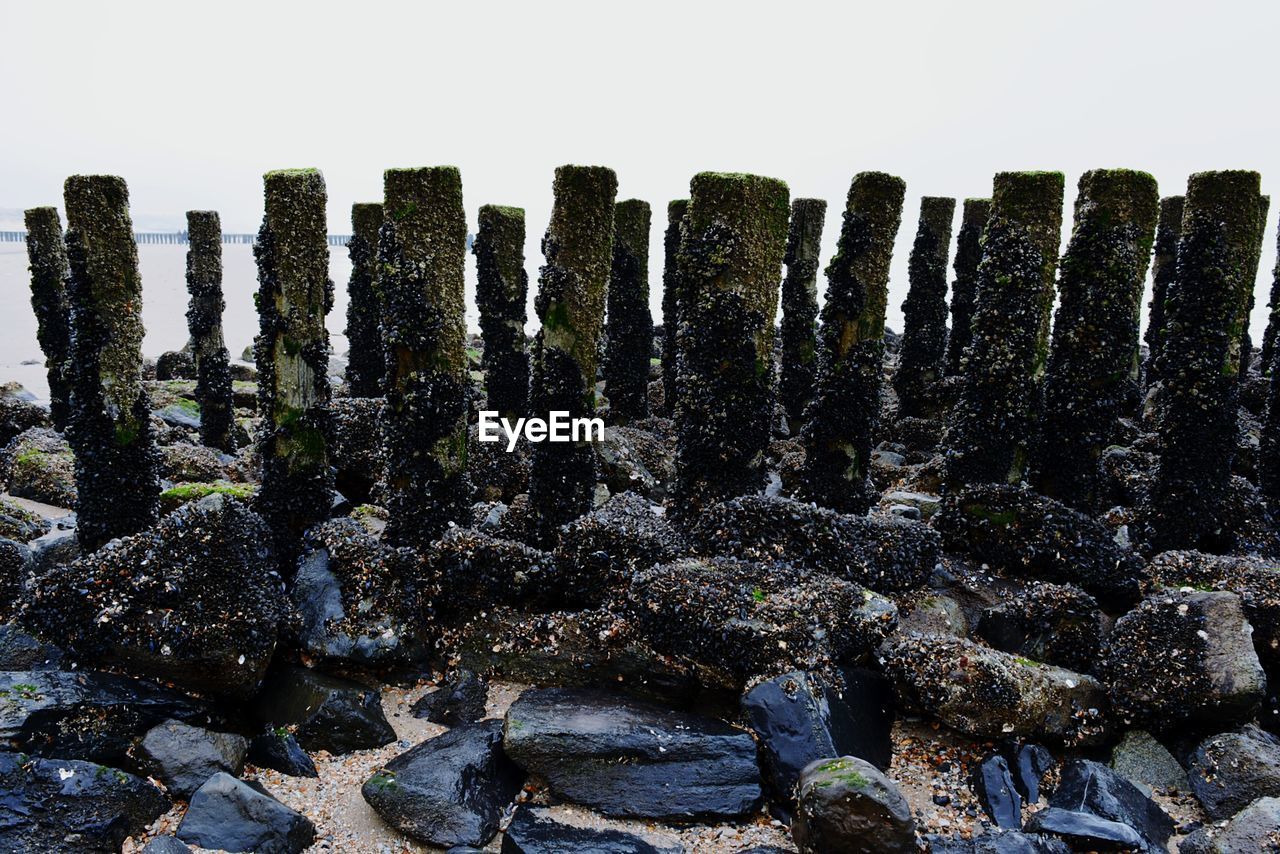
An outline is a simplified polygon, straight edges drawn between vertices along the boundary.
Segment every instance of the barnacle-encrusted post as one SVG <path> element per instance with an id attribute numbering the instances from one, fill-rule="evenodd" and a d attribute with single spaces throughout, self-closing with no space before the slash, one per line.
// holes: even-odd
<path id="1" fill-rule="evenodd" d="M 351 265 L 348 289 L 347 323 L 345 333 L 350 347 L 345 375 L 350 395 L 354 397 L 382 397 L 386 366 L 381 331 L 382 310 L 376 288 L 378 234 L 384 219 L 383 206 L 379 203 L 357 203 L 352 205 L 351 218 L 353 231 L 347 247 Z"/>
<path id="2" fill-rule="evenodd" d="M 222 319 L 225 304 L 222 289 L 222 241 L 219 215 L 214 211 L 188 211 L 187 216 L 188 230 L 187 285 L 190 298 L 187 318 L 197 376 L 196 398 L 200 408 L 200 437 L 204 445 L 228 452 L 235 451 L 233 395 L 228 353 L 224 342 Z"/>
<path id="3" fill-rule="evenodd" d="M 676 418 L 677 426 L 676 510 L 687 516 L 721 500 L 759 491 L 764 485 L 764 456 L 771 431 L 774 320 L 788 227 L 789 191 L 784 181 L 752 175 L 704 172 L 693 176 L 683 242 L 679 252 L 682 293 L 679 308 L 682 330 Z"/>
<path id="4" fill-rule="evenodd" d="M 954 277 L 950 308 L 951 322 L 945 361 L 945 374 L 955 376 L 962 373 L 964 352 L 971 340 L 971 326 L 976 300 L 978 267 L 982 256 L 981 237 L 990 213 L 990 199 L 969 198 L 964 200 L 961 225 L 957 238 L 956 254 L 953 263 Z"/>
<path id="5" fill-rule="evenodd" d="M 664 236 L 664 255 L 662 307 L 663 321 L 663 341 L 661 363 L 664 411 L 670 416 L 676 408 L 678 369 L 677 365 L 679 325 L 679 299 L 680 295 L 678 253 L 681 244 L 683 220 L 688 207 L 688 199 L 669 201 L 667 212 L 668 223 Z"/>
<path id="6" fill-rule="evenodd" d="M 1265 329 L 1260 358 L 1260 370 L 1268 374 L 1272 372 L 1277 335 L 1280 334 L 1280 228 L 1277 233 L 1277 259 L 1272 274 L 1273 278 L 1268 305 L 1268 321 Z"/>
<path id="7" fill-rule="evenodd" d="M 890 265 L 894 240 L 900 223 L 905 187 L 903 179 L 880 172 L 863 172 L 855 176 L 849 189 L 837 251 L 826 269 L 828 284 L 818 339 L 818 365 L 815 396 L 801 437 L 807 455 L 800 476 L 800 494 L 806 499 L 840 511 L 861 514 L 869 509 L 872 491 L 869 481 L 872 434 L 878 413 L 884 349 L 883 341 Z"/>
<path id="8" fill-rule="evenodd" d="M 148 397 L 142 385 L 142 288 L 125 181 L 116 176 L 72 176 L 65 181 L 64 196 L 69 228 L 66 237 L 69 268 L 71 408 L 68 437 L 75 455 L 79 541 L 86 550 L 96 549 L 108 540 L 137 532 L 156 522 L 159 490 L 157 458 L 150 425 Z"/>
<path id="9" fill-rule="evenodd" d="M 1060 295 L 1045 381 L 1032 480 L 1042 493 L 1089 513 L 1094 511 L 1101 453 L 1112 442 L 1117 421 L 1137 403 L 1137 359 L 1140 303 L 1151 252 L 1159 206 L 1157 183 L 1149 173 L 1124 169 L 1106 169 L 1087 172 L 1080 178 L 1071 238 L 1061 260 L 1058 285 Z"/>
<path id="10" fill-rule="evenodd" d="M 781 359 L 779 382 L 779 398 L 790 420 L 799 421 L 813 396 L 816 368 L 817 278 L 820 247 L 827 205 L 824 199 L 799 198 L 792 202 L 787 246 L 784 260 L 786 272 L 782 282 Z"/>
<path id="11" fill-rule="evenodd" d="M 25 211 L 24 218 L 27 231 L 27 249 L 31 279 L 31 303 L 37 322 L 37 339 L 44 354 L 50 395 L 50 413 L 55 429 L 62 432 L 68 425 L 70 392 L 68 359 L 70 345 L 69 308 L 66 290 L 68 263 L 61 223 L 56 209 L 52 207 L 37 207 Z"/>
<path id="12" fill-rule="evenodd" d="M 264 177 L 265 215 L 254 249 L 260 285 L 256 298 L 261 328 L 254 345 L 259 387 L 259 454 L 262 465 L 261 486 L 254 499 L 255 508 L 270 524 L 283 557 L 295 554 L 302 532 L 330 514 L 333 481 L 328 455 L 330 387 L 327 374 L 329 347 L 325 318 L 333 302 L 333 285 L 328 275 L 329 259 L 326 222 L 326 188 L 322 174 L 313 168 L 270 171 Z"/>
<path id="13" fill-rule="evenodd" d="M 476 259 L 477 276 L 476 297 L 483 343 L 483 362 L 488 409 L 498 411 L 502 417 L 517 418 L 526 415 L 528 397 L 529 363 L 524 330 L 527 314 L 528 276 L 524 266 L 525 213 L 522 208 L 486 205 L 479 210 L 479 228 L 471 249 Z"/>
<path id="14" fill-rule="evenodd" d="M 1047 360 L 1049 327 L 1062 217 L 1064 178 L 1061 172 L 1003 172 L 995 176 L 991 213 L 983 234 L 983 256 L 978 270 L 977 299 L 961 394 L 951 414 L 946 437 L 946 479 L 951 486 L 1020 481 L 1025 472 L 1030 434 L 1035 425 L 1040 381 Z"/>
<path id="15" fill-rule="evenodd" d="M 617 178 L 613 170 L 603 167 L 567 165 L 556 169 L 553 187 L 554 201 L 550 222 L 542 242 L 545 263 L 541 268 L 535 308 L 542 325 L 535 341 L 531 386 L 530 413 L 546 419 L 551 411 L 567 412 L 569 418 L 590 417 L 594 411 L 598 343 L 604 317 L 606 292 L 612 261 L 613 223 Z M 530 475 L 530 498 L 538 540 L 548 544 L 556 539 L 558 527 L 590 510 L 596 479 L 594 451 L 585 437 L 581 442 L 540 442 L 533 445 Z"/>
<path id="16" fill-rule="evenodd" d="M 1253 283 L 1249 276 L 1261 198 L 1259 173 L 1248 171 L 1218 171 L 1193 174 L 1189 179 L 1178 249 L 1177 278 L 1166 298 L 1165 336 L 1156 364 L 1162 383 L 1159 402 L 1162 415 L 1157 425 L 1160 442 L 1160 461 L 1148 496 L 1149 543 L 1154 550 L 1181 548 L 1221 549 L 1229 540 L 1224 509 L 1230 486 L 1231 465 L 1237 440 L 1237 407 L 1240 319 Z"/>
<path id="17" fill-rule="evenodd" d="M 1255 286 L 1263 243 L 1265 242 L 1265 227 L 1270 204 L 1270 195 L 1260 195 L 1256 229 L 1256 234 L 1246 272 L 1250 283 L 1248 292 L 1246 305 L 1238 322 L 1240 330 L 1239 360 L 1239 377 L 1246 378 L 1252 359 L 1252 342 L 1249 330 L 1250 319 L 1255 303 Z"/>
<path id="18" fill-rule="evenodd" d="M 379 247 L 380 274 L 378 285 L 383 304 L 383 332 L 387 369 L 387 394 L 384 415 L 384 451 L 389 518 L 384 537 L 393 544 L 424 547 L 444 533 L 450 523 L 463 520 L 471 499 L 471 488 L 466 473 L 468 384 L 464 312 L 464 271 L 467 233 L 460 174 L 455 166 L 387 170 L 384 174 L 384 218 Z"/>
<path id="19" fill-rule="evenodd" d="M 956 199 L 941 197 L 922 197 L 917 233 L 909 259 L 909 290 L 903 305 L 904 325 L 899 364 L 892 383 L 899 399 L 898 412 L 899 417 L 930 417 L 936 414 L 937 408 L 930 391 L 942 374 L 947 332 L 946 271 Z"/>
<path id="20" fill-rule="evenodd" d="M 602 371 L 612 420 L 619 423 L 648 416 L 648 377 L 654 327 L 649 308 L 648 263 L 651 214 L 649 203 L 633 199 L 616 203 L 614 211 L 614 230 L 612 267 L 607 293 L 606 349 Z"/>
<path id="21" fill-rule="evenodd" d="M 1161 200 L 1151 271 L 1153 287 L 1149 307 L 1147 328 L 1144 339 L 1148 348 L 1148 355 L 1144 365 L 1144 383 L 1150 387 L 1158 378 L 1157 358 L 1163 343 L 1168 298 L 1176 277 L 1177 267 L 1178 244 L 1184 207 L 1184 197 L 1180 195 L 1167 197 Z"/>

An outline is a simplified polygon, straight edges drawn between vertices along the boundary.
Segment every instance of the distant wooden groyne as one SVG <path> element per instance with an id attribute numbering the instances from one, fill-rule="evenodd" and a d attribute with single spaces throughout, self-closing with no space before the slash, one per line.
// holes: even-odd
<path id="1" fill-rule="evenodd" d="M 133 234 L 137 244 L 187 244 L 190 238 L 185 230 L 175 232 L 140 232 Z M 257 239 L 257 233 L 222 233 L 221 238 L 223 244 L 255 244 Z M 15 242 L 24 243 L 26 239 L 26 231 L 0 231 L 0 242 L 10 243 Z M 329 246 L 346 246 L 350 238 L 348 234 L 329 234 L 327 238 Z"/>

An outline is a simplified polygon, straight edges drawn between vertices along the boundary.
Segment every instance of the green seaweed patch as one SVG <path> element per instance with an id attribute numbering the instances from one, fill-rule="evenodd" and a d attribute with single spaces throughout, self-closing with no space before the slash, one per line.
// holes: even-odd
<path id="1" fill-rule="evenodd" d="M 233 483 L 223 480 L 211 482 L 188 482 L 178 484 L 162 492 L 159 498 L 163 507 L 174 508 L 190 501 L 198 500 L 213 494 L 222 494 L 244 501 L 251 499 L 257 490 L 254 484 Z"/>
<path id="2" fill-rule="evenodd" d="M 963 505 L 963 510 L 966 515 L 973 518 L 983 519 L 997 525 L 1006 526 L 1014 523 L 1017 519 L 1017 509 L 998 511 L 990 510 L 986 505 L 976 502 Z"/>

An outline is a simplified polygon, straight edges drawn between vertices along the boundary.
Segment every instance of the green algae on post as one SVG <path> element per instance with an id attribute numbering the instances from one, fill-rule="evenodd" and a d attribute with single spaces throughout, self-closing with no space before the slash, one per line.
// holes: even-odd
<path id="1" fill-rule="evenodd" d="M 681 334 L 676 422 L 677 431 L 676 512 L 689 516 L 716 502 L 761 490 L 765 481 L 764 458 L 769 438 L 773 401 L 772 389 L 774 320 L 788 227 L 789 191 L 785 182 L 760 176 L 706 172 L 694 176 L 679 257 L 682 294 L 679 304 Z"/>
<path id="2" fill-rule="evenodd" d="M 951 414 L 946 435 L 945 479 L 954 487 L 987 483 L 1020 483 L 1026 470 L 1029 438 L 1036 422 L 1040 378 L 1047 360 L 1048 335 L 1061 226 L 1064 180 L 1061 172 L 1006 172 L 995 175 L 991 212 L 983 235 L 983 256 L 978 269 L 977 298 L 961 394 Z"/>
<path id="3" fill-rule="evenodd" d="M 786 269 L 781 288 L 782 321 L 780 325 L 781 343 L 781 361 L 779 379 L 779 397 L 789 419 L 798 423 L 813 396 L 816 369 L 817 279 L 820 246 L 827 206 L 826 200 L 802 198 L 792 202 L 788 239 L 784 262 Z"/>
<path id="4" fill-rule="evenodd" d="M 86 551 L 95 549 L 109 540 L 137 532 L 156 522 L 160 488 L 156 453 L 150 424 L 149 401 L 142 383 L 142 288 L 125 181 L 116 176 L 72 176 L 65 181 L 64 195 L 68 221 L 66 240 L 69 264 L 68 295 L 71 308 L 71 408 L 68 437 L 75 455 L 79 541 Z"/>
<path id="5" fill-rule="evenodd" d="M 648 264 L 651 215 L 649 203 L 632 199 L 616 203 L 614 211 L 613 259 L 607 293 L 606 349 L 602 371 L 611 419 L 616 424 L 648 417 L 648 378 L 653 335 L 653 326 L 649 308 Z"/>
<path id="6" fill-rule="evenodd" d="M 295 554 L 303 531 L 327 517 L 332 503 L 333 476 L 329 464 L 329 342 L 324 320 L 333 302 L 333 285 L 328 276 L 329 256 L 325 211 L 326 193 L 324 178 L 317 169 L 272 171 L 264 176 L 265 215 L 254 249 L 260 285 L 256 298 L 261 329 L 255 341 L 260 414 L 264 422 L 259 431 L 259 453 L 262 463 L 261 487 L 255 497 L 254 508 L 267 520 L 276 538 L 282 561 Z"/>
<path id="7" fill-rule="evenodd" d="M 818 339 L 818 365 L 815 395 L 801 438 L 806 454 L 800 477 L 800 497 L 842 512 L 862 514 L 870 508 L 872 491 L 869 482 L 872 435 L 878 414 L 883 364 L 885 317 L 893 243 L 899 227 L 906 183 L 900 178 L 880 172 L 864 172 L 854 176 L 848 194 L 837 251 L 826 269 L 828 284 Z"/>
<path id="8" fill-rule="evenodd" d="M 70 367 L 68 363 L 70 346 L 69 307 L 65 283 L 69 274 L 67 256 L 61 223 L 56 209 L 52 207 L 37 207 L 25 211 L 24 218 L 27 231 L 26 243 L 31 277 L 31 302 L 37 323 L 37 340 L 44 354 L 50 395 L 50 414 L 55 430 L 64 431 L 68 425 L 70 400 Z"/>
<path id="9" fill-rule="evenodd" d="M 1137 386 L 1139 310 L 1158 217 L 1159 201 L 1156 179 L 1146 172 L 1121 169 L 1087 171 L 1080 179 L 1071 238 L 1061 260 L 1059 279 L 1060 302 L 1056 312 L 1033 463 L 1033 481 L 1041 493 L 1085 512 L 1094 512 L 1098 498 L 1099 463 L 1103 450 L 1115 440 L 1119 418 L 1136 407 L 1139 392 Z"/>
<path id="10" fill-rule="evenodd" d="M 528 398 L 529 364 L 524 329 L 527 318 L 528 275 L 524 267 L 525 211 L 521 208 L 486 205 L 479 210 L 479 228 L 472 246 L 477 272 L 476 298 L 483 344 L 483 362 L 488 409 L 498 412 L 500 416 L 514 419 L 526 415 Z"/>
<path id="11" fill-rule="evenodd" d="M 679 327 L 679 299 L 680 295 L 678 255 L 682 238 L 682 228 L 689 200 L 682 199 L 668 202 L 668 224 L 664 234 L 664 263 L 662 279 L 663 289 L 661 305 L 663 318 L 663 338 L 661 362 L 664 414 L 673 415 L 677 398 Z"/>
<path id="12" fill-rule="evenodd" d="M 472 498 L 466 467 L 469 377 L 465 347 L 464 282 L 466 223 L 460 174 L 455 166 L 387 170 L 384 174 L 384 223 L 380 233 L 378 290 L 383 304 L 383 335 L 387 369 L 384 432 L 388 521 L 384 537 L 392 544 L 424 547 L 443 534 L 451 523 L 464 520 Z"/>
<path id="13" fill-rule="evenodd" d="M 977 272 L 982 255 L 981 240 L 983 231 L 990 214 L 990 199 L 969 198 L 964 200 L 961 225 L 957 240 L 956 253 L 953 263 L 954 277 L 950 307 L 951 323 L 945 362 L 945 372 L 949 377 L 962 374 L 964 353 L 971 341 L 971 327 L 977 292 Z"/>
<path id="14" fill-rule="evenodd" d="M 235 451 L 235 424 L 229 356 L 224 340 L 222 321 L 225 304 L 222 288 L 222 240 L 219 214 L 213 211 L 188 211 L 187 216 L 188 229 L 187 286 L 190 298 L 187 318 L 197 376 L 195 394 L 200 412 L 200 435 L 202 444 L 230 453 Z"/>
<path id="15" fill-rule="evenodd" d="M 1144 382 L 1148 387 L 1158 380 L 1158 356 L 1163 344 L 1167 305 L 1170 291 L 1176 278 L 1178 245 L 1184 208 L 1184 196 L 1165 197 L 1161 201 L 1153 257 L 1151 264 L 1152 296 L 1149 306 L 1147 330 L 1144 339 L 1148 348 L 1148 355 L 1144 367 Z"/>
<path id="16" fill-rule="evenodd" d="M 932 417 L 938 408 L 932 397 L 933 387 L 942 375 L 947 333 L 946 271 L 956 199 L 941 197 L 923 197 L 917 233 L 909 259 L 909 290 L 903 305 L 904 324 L 899 365 L 892 382 L 899 399 L 898 417 Z"/>
<path id="17" fill-rule="evenodd" d="M 384 220 L 383 207 L 381 203 L 357 203 L 352 205 L 351 218 L 353 232 L 347 247 L 351 265 L 348 289 L 347 323 L 345 332 L 349 347 L 348 363 L 344 374 L 351 397 L 377 397 L 382 396 L 386 367 L 381 331 L 382 310 L 375 286 L 377 259 L 378 234 Z"/>
<path id="18" fill-rule="evenodd" d="M 550 221 L 542 242 L 545 264 L 541 267 L 535 308 L 542 325 L 535 341 L 531 376 L 530 415 L 546 419 L 551 411 L 565 411 L 570 419 L 588 417 L 594 412 L 597 352 L 604 315 L 606 290 L 612 264 L 613 221 L 618 178 L 611 168 L 568 165 L 556 168 L 553 186 L 554 202 Z M 535 442 L 532 453 L 529 492 L 537 539 L 546 545 L 556 540 L 558 527 L 590 510 L 596 481 L 594 450 L 585 442 Z"/>

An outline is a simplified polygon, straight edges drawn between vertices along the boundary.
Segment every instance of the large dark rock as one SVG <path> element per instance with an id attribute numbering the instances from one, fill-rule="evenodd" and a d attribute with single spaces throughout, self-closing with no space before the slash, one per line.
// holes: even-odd
<path id="1" fill-rule="evenodd" d="M 1142 837 L 1132 828 L 1122 823 L 1105 819 L 1092 814 L 1052 807 L 1048 807 L 1034 814 L 1029 818 L 1025 829 L 1031 833 L 1054 834 L 1067 840 L 1073 850 L 1084 851 L 1112 850 L 1127 851 L 1154 851 L 1145 845 Z"/>
<path id="2" fill-rule="evenodd" d="M 15 623 L 0 623 L 0 671 L 51 670 L 60 670 L 64 653 L 57 646 L 40 641 Z"/>
<path id="3" fill-rule="evenodd" d="M 804 769 L 799 784 L 799 809 L 791 831 L 801 854 L 826 854 L 830 852 L 884 852 L 888 854 L 916 852 L 915 825 L 908 802 L 894 783 L 872 765 L 854 757 L 816 760 Z"/>
<path id="4" fill-rule="evenodd" d="M 34 402 L 23 389 L 19 394 L 7 388 L 0 390 L 0 447 L 23 432 L 33 428 L 47 428 L 52 426 L 51 416 L 48 410 Z"/>
<path id="5" fill-rule="evenodd" d="M 781 561 L 848 580 L 880 592 L 895 592 L 919 587 L 928 579 L 939 557 L 939 536 L 925 524 L 892 517 L 871 517 L 840 514 L 828 509 L 777 496 L 749 495 L 711 506 L 690 522 L 690 536 L 700 553 L 711 556 L 733 557 L 751 561 Z"/>
<path id="6" fill-rule="evenodd" d="M 1256 800 L 1239 812 L 1214 833 L 1213 828 L 1204 827 L 1189 836 L 1179 848 L 1179 854 L 1236 854 L 1240 852 L 1274 852 L 1280 849 L 1280 798 L 1264 797 Z"/>
<path id="7" fill-rule="evenodd" d="M 395 740 L 395 732 L 384 716 L 379 692 L 353 681 L 316 672 L 306 667 L 281 667 L 271 673 L 263 690 L 254 701 L 254 712 L 261 722 L 269 726 L 291 726 L 299 744 L 309 751 L 322 750 L 337 754 L 383 746 Z"/>
<path id="8" fill-rule="evenodd" d="M 478 721 L 485 716 L 488 688 L 488 683 L 472 671 L 463 670 L 456 673 L 442 685 L 424 694 L 410 709 L 416 718 L 425 718 L 434 723 L 450 726 Z"/>
<path id="9" fill-rule="evenodd" d="M 976 633 L 996 648 L 1036 661 L 1044 662 L 1080 672 L 1089 672 L 1097 658 L 1104 629 L 1104 618 L 1093 597 L 1072 586 L 1035 582 L 1009 600 L 985 609 L 978 621 Z"/>
<path id="10" fill-rule="evenodd" d="M 509 825 L 504 833 L 501 850 L 502 854 L 674 854 L 685 851 L 680 844 L 655 844 L 636 834 L 612 829 L 601 829 L 577 826 L 556 820 L 545 810 L 520 805 L 516 810 Z"/>
<path id="11" fill-rule="evenodd" d="M 600 478 L 614 495 L 630 491 L 652 501 L 660 502 L 666 498 L 675 480 L 675 445 L 664 441 L 650 432 L 636 428 L 611 426 L 606 429 L 604 440 L 593 444 L 599 466 Z"/>
<path id="12" fill-rule="evenodd" d="M 520 605 L 549 608 L 564 596 L 554 556 L 519 542 L 491 536 L 476 530 L 455 528 L 431 545 L 425 556 L 425 563 L 438 580 L 438 591 L 435 598 L 441 616 L 446 619 L 465 616 L 499 605 Z"/>
<path id="13" fill-rule="evenodd" d="M 13 753 L 0 753 L 0 850 L 7 852 L 119 852 L 126 837 L 136 835 L 169 809 L 170 802 L 158 788 L 143 779 L 112 768 L 78 760 L 33 758 Z"/>
<path id="14" fill-rule="evenodd" d="M 1022 798 L 1016 786 L 1007 761 L 1003 756 L 993 755 L 982 761 L 974 772 L 972 788 L 982 808 L 998 827 L 1015 830 L 1022 828 Z"/>
<path id="15" fill-rule="evenodd" d="M 67 441 L 53 430 L 41 427 L 34 427 L 14 436 L 0 452 L 0 473 L 7 492 L 11 495 L 65 508 L 74 508 L 77 498 L 73 454 Z"/>
<path id="16" fill-rule="evenodd" d="M 176 834 L 180 840 L 204 848 L 264 854 L 297 854 L 312 844 L 316 828 L 307 817 L 291 809 L 269 795 L 225 773 L 218 773 L 203 784 L 194 795 Z"/>
<path id="17" fill-rule="evenodd" d="M 189 690 L 238 698 L 250 697 L 259 685 L 274 652 L 285 605 L 282 583 L 274 568 L 270 531 L 260 517 L 235 498 L 214 494 L 175 510 L 153 528 L 112 543 L 65 566 L 56 566 L 35 579 L 27 600 L 25 619 L 39 635 L 56 639 L 81 660 L 109 662 L 139 676 L 163 679 Z"/>
<path id="18" fill-rule="evenodd" d="M 1110 530 L 1094 519 L 1031 490 L 1002 484 L 989 484 L 968 488 L 948 498 L 933 523 L 941 533 L 947 550 L 963 554 L 1012 576 L 1027 576 L 1055 583 L 1078 585 L 1107 607 L 1121 608 L 1137 600 L 1145 572 L 1141 559 L 1116 543 Z"/>
<path id="19" fill-rule="evenodd" d="M 1110 764 L 1113 770 L 1129 781 L 1155 789 L 1172 789 L 1186 791 L 1188 786 L 1188 778 L 1185 771 L 1168 749 L 1144 730 L 1129 730 L 1113 748 Z"/>
<path id="20" fill-rule="evenodd" d="M 1125 721 L 1164 729 L 1191 722 L 1228 725 L 1250 720 L 1262 702 L 1267 682 L 1253 645 L 1252 629 L 1244 615 L 1241 598 L 1235 593 L 1194 591 L 1182 593 L 1167 591 L 1144 600 L 1141 605 L 1118 620 L 1106 643 L 1104 655 L 1098 671 L 1106 682 L 1115 708 Z"/>
<path id="21" fill-rule="evenodd" d="M 268 728 L 249 743 L 248 759 L 255 765 L 273 769 L 290 776 L 315 778 L 319 776 L 312 759 L 301 747 L 293 734 L 283 727 Z"/>
<path id="22" fill-rule="evenodd" d="M 994 828 L 971 838 L 926 836 L 930 854 L 1070 854 L 1071 848 L 1063 840 L 1053 837 Z"/>
<path id="23" fill-rule="evenodd" d="M 136 738 L 166 719 L 193 720 L 206 718 L 209 710 L 197 701 L 153 683 L 122 676 L 91 671 L 0 671 L 0 743 L 11 743 L 27 753 L 54 758 L 76 758 L 112 764 L 121 761 Z"/>
<path id="24" fill-rule="evenodd" d="M 191 848 L 173 836 L 156 836 L 144 846 L 140 854 L 190 854 Z"/>
<path id="25" fill-rule="evenodd" d="M 1045 777 L 1056 765 L 1056 761 L 1051 753 L 1041 745 L 1033 743 L 1026 743 L 1019 746 L 1012 752 L 1011 767 L 1016 788 L 1026 803 L 1034 805 L 1039 801 Z"/>
<path id="26" fill-rule="evenodd" d="M 477 723 L 463 724 L 422 743 L 391 760 L 363 784 L 362 796 L 384 820 L 410 837 L 442 848 L 458 845 L 484 846 L 495 834 L 504 812 L 521 788 L 524 774 L 502 753 L 502 721 L 492 719 Z"/>
<path id="27" fill-rule="evenodd" d="M 1165 851 L 1167 842 L 1174 829 L 1174 823 L 1160 807 L 1131 783 L 1105 765 L 1089 760 L 1080 759 L 1068 763 L 1063 769 L 1060 782 L 1049 802 L 1049 806 L 1066 812 L 1087 814 L 1106 821 L 1119 823 L 1133 830 L 1141 839 L 1145 850 Z M 1029 824 L 1029 829 L 1036 829 L 1068 836 L 1064 831 L 1043 825 L 1033 828 Z"/>
<path id="28" fill-rule="evenodd" d="M 1220 820 L 1230 817 L 1259 797 L 1280 797 L 1280 740 L 1254 726 L 1248 726 L 1238 732 L 1222 733 L 1208 738 L 1200 744 L 1191 757 L 1189 775 L 1192 790 L 1211 819 Z"/>
<path id="29" fill-rule="evenodd" d="M 0 497 L 0 537 L 22 543 L 27 543 L 47 533 L 51 526 L 48 520 L 26 509 L 10 499 Z"/>
<path id="30" fill-rule="evenodd" d="M 25 544 L 6 539 L 0 539 L 0 618 L 7 618 L 11 616 L 16 605 L 25 588 L 30 571 L 31 563 L 30 551 Z"/>
<path id="31" fill-rule="evenodd" d="M 678 712 L 605 692 L 579 689 L 532 689 L 524 692 L 509 708 L 503 730 L 504 748 L 509 756 L 527 770 L 544 778 L 556 796 L 591 807 L 607 815 L 682 820 L 742 815 L 752 810 L 762 793 L 755 744 L 750 734 L 709 718 Z"/>
<path id="32" fill-rule="evenodd" d="M 137 760 L 150 775 L 161 780 L 172 795 L 181 799 L 187 799 L 215 773 L 225 772 L 237 777 L 243 769 L 248 743 L 244 737 L 236 734 L 214 732 L 177 721 L 169 720 L 149 730 L 143 738 L 137 750 Z"/>

